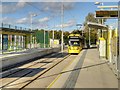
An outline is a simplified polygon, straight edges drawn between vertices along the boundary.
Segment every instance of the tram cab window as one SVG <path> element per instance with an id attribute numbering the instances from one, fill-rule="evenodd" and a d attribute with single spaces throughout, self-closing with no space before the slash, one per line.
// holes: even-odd
<path id="1" fill-rule="evenodd" d="M 78 41 L 69 41 L 69 46 L 80 46 L 80 42 Z"/>

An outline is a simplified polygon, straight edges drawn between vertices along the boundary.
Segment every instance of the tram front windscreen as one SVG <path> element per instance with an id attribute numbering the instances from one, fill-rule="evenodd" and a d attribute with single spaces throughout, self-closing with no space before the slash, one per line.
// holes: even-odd
<path id="1" fill-rule="evenodd" d="M 69 39 L 69 46 L 80 46 L 80 40 L 78 39 Z"/>

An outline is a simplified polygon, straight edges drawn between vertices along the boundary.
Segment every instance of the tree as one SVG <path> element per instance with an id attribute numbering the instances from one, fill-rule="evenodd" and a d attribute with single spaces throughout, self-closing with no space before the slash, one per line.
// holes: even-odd
<path id="1" fill-rule="evenodd" d="M 97 19 L 95 18 L 93 13 L 88 13 L 88 14 L 85 19 L 84 25 L 88 24 L 86 23 L 89 22 L 93 22 L 97 23 Z"/>
<path id="2" fill-rule="evenodd" d="M 78 34 L 82 35 L 82 31 L 78 30 L 74 30 L 70 33 L 74 34 Z"/>
<path id="3" fill-rule="evenodd" d="M 84 35 L 88 44 L 89 41 L 89 28 L 87 24 L 87 22 L 89 22 L 98 23 L 98 19 L 95 18 L 93 13 L 88 13 L 88 14 L 85 19 L 84 25 L 85 29 L 84 27 L 84 33 L 85 31 Z M 97 29 L 93 28 L 92 27 L 90 32 L 91 34 L 90 38 L 91 36 L 91 41 L 92 43 L 96 43 L 97 35 Z"/>
<path id="4" fill-rule="evenodd" d="M 67 31 L 65 31 L 64 34 L 64 43 L 67 44 L 68 44 L 68 37 L 70 33 Z"/>

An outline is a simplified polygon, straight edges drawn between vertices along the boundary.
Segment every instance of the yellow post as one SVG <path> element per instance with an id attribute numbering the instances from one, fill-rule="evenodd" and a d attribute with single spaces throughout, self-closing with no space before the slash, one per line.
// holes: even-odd
<path id="1" fill-rule="evenodd" d="M 112 62 L 111 57 L 111 39 L 112 35 L 112 31 L 109 27 L 108 34 L 108 39 L 107 46 L 107 50 L 108 54 L 107 55 L 109 56 L 107 56 L 110 62 Z"/>

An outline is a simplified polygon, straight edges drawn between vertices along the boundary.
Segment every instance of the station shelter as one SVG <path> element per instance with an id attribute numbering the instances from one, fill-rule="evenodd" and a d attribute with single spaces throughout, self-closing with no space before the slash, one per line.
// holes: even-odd
<path id="1" fill-rule="evenodd" d="M 0 29 L 0 49 L 2 52 L 7 51 L 12 51 L 21 50 L 25 49 L 30 48 L 30 39 L 32 32 L 31 33 L 30 29 L 28 29 L 20 27 L 10 25 L 6 24 L 1 23 L 3 24 L 2 25 Z"/>
<path id="2" fill-rule="evenodd" d="M 107 26 L 102 24 L 92 23 L 88 23 L 89 28 L 97 28 L 98 30 L 98 42 L 99 46 L 98 44 L 99 48 L 98 46 L 99 54 L 100 59 L 101 57 L 106 59 L 110 62 L 110 66 L 112 70 L 113 70 L 116 75 L 118 75 L 118 65 L 119 57 L 118 59 L 119 55 L 118 57 L 119 51 L 119 44 L 118 40 L 119 42 L 118 31 L 117 27 L 116 29 L 113 29 L 109 26 Z"/>

